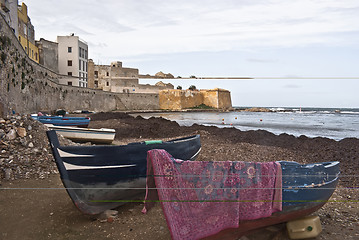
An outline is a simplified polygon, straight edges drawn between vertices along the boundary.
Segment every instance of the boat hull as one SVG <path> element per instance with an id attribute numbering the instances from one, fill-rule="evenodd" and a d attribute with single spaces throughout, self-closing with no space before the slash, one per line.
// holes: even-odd
<path id="1" fill-rule="evenodd" d="M 52 116 L 32 116 L 32 118 L 39 121 L 44 124 L 52 124 L 58 126 L 69 126 L 86 127 L 89 125 L 90 119 L 91 118 L 83 117 L 72 117 Z"/>
<path id="2" fill-rule="evenodd" d="M 62 135 L 62 136 L 71 140 L 75 142 L 90 142 L 100 144 L 110 144 L 113 142 L 116 133 L 114 129 L 98 129 L 80 128 L 76 127 L 60 126 L 56 126 L 52 124 L 45 124 L 50 130 L 54 130 L 58 133 Z"/>
<path id="3" fill-rule="evenodd" d="M 148 142 L 134 143 L 122 146 L 60 146 L 55 131 L 46 131 L 51 145 L 54 157 L 64 185 L 71 198 L 80 211 L 87 214 L 97 214 L 109 209 L 114 208 L 137 199 L 144 199 L 145 194 L 147 163 L 146 159 L 148 151 L 152 149 L 164 149 L 177 158 L 192 160 L 196 158 L 201 149 L 200 136 L 198 135 L 161 143 L 157 142 Z"/>
<path id="4" fill-rule="evenodd" d="M 314 203 L 303 206 L 301 208 L 291 209 L 291 207 L 284 207 L 283 211 L 275 213 L 270 217 L 264 218 L 248 221 L 244 221 L 240 222 L 238 228 L 231 228 L 223 230 L 216 234 L 209 237 L 203 238 L 203 240 L 215 240 L 219 239 L 224 240 L 230 240 L 237 239 L 250 233 L 256 230 L 269 226 L 286 222 L 306 216 L 320 209 L 326 202 L 320 202 L 318 203 Z"/>
<path id="5" fill-rule="evenodd" d="M 306 216 L 320 209 L 329 199 L 335 190 L 338 183 L 340 171 L 339 166 L 340 166 L 339 162 L 327 162 L 315 164 L 310 164 L 302 165 L 295 162 L 289 162 L 281 161 L 283 190 L 282 188 L 282 211 L 274 213 L 270 217 L 247 221 L 241 221 L 238 228 L 232 228 L 223 230 L 217 234 L 204 238 L 205 240 L 224 239 L 222 240 L 237 239 L 255 230 L 277 224 L 286 222 Z"/>
<path id="6" fill-rule="evenodd" d="M 147 166 L 146 156 L 149 149 L 164 149 L 177 159 L 192 160 L 197 156 L 201 148 L 199 135 L 163 143 L 158 143 L 147 145 L 143 143 L 136 143 L 123 146 L 60 146 L 55 131 L 48 131 L 47 133 L 60 174 L 65 187 L 74 203 L 85 214 L 97 214 L 103 211 L 114 208 L 129 202 L 143 201 L 145 195 Z M 339 162 L 328 162 L 302 165 L 295 162 L 280 162 L 282 170 L 282 211 L 273 215 L 275 220 L 264 220 L 265 224 L 273 224 L 277 221 L 287 220 L 289 216 L 297 216 L 294 212 L 311 212 L 307 209 L 315 209 L 325 203 L 333 193 L 338 182 L 340 172 L 339 167 Z"/>
<path id="7" fill-rule="evenodd" d="M 302 207 L 300 206 L 316 202 L 324 202 L 329 199 L 335 190 L 339 180 L 340 170 L 340 163 L 336 161 L 302 165 L 295 162 L 280 161 L 282 169 L 282 179 L 283 191 L 282 189 L 283 206 Z"/>

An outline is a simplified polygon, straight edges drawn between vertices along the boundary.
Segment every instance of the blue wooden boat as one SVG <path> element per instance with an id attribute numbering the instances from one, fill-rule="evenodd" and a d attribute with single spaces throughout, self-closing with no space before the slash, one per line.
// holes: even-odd
<path id="1" fill-rule="evenodd" d="M 86 214 L 98 214 L 106 210 L 115 208 L 128 202 L 133 202 L 134 199 L 143 200 L 145 195 L 147 162 L 146 159 L 148 150 L 155 149 L 164 149 L 177 158 L 192 160 L 196 158 L 201 149 L 200 136 L 198 135 L 167 141 L 150 141 L 131 143 L 127 145 L 117 146 L 108 146 L 104 145 L 90 146 L 60 146 L 55 130 L 50 130 L 47 134 L 57 166 L 61 175 L 61 179 L 69 195 L 76 206 L 80 211 Z"/>
<path id="2" fill-rule="evenodd" d="M 58 126 L 72 126 L 83 127 L 87 127 L 90 121 L 90 118 L 86 117 L 74 117 L 54 116 L 38 116 L 32 115 L 31 117 L 34 119 L 39 121 L 44 124 L 52 124 Z"/>
<path id="3" fill-rule="evenodd" d="M 207 240 L 224 239 L 237 239 L 255 230 L 280 223 L 286 222 L 306 216 L 320 209 L 329 199 L 335 190 L 339 180 L 340 171 L 339 167 L 340 163 L 336 161 L 310 164 L 305 164 L 303 165 L 295 162 L 279 161 L 282 169 L 282 211 L 274 213 L 270 217 L 247 221 L 241 221 L 238 228 L 226 229 L 216 234 L 206 238 Z"/>
<path id="4" fill-rule="evenodd" d="M 144 199 L 146 185 L 145 183 L 147 163 L 146 158 L 146 151 L 157 148 L 164 149 L 177 159 L 194 159 L 200 151 L 200 143 L 199 136 L 196 136 L 150 145 L 143 142 L 131 144 L 124 146 L 60 146 L 56 135 L 52 130 L 47 133 L 62 180 L 70 196 L 78 208 L 83 212 L 89 214 L 97 214 L 105 210 L 113 208 L 135 199 Z M 230 229 L 239 236 L 251 230 L 295 219 L 309 214 L 317 210 L 325 204 L 334 192 L 339 179 L 339 162 L 327 162 L 301 165 L 295 162 L 280 161 L 282 172 L 282 211 L 275 213 L 270 217 L 256 220 L 240 222 L 240 229 Z"/>

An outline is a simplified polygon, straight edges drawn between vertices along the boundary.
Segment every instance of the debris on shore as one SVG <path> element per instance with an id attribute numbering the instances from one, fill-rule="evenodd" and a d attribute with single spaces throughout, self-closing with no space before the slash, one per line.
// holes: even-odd
<path id="1" fill-rule="evenodd" d="M 18 179 L 43 179 L 54 173 L 58 173 L 56 165 L 53 159 L 46 134 L 47 127 L 41 123 L 32 119 L 30 116 L 24 115 L 13 115 L 4 118 L 0 118 L 0 182 L 3 180 L 10 181 Z M 71 144 L 69 140 L 60 137 L 61 140 Z"/>

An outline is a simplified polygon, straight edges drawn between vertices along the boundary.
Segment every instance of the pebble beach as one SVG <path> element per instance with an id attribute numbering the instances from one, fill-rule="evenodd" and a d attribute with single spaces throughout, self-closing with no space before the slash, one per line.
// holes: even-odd
<path id="1" fill-rule="evenodd" d="M 147 216 L 140 213 L 144 204 L 138 203 L 129 204 L 115 209 L 120 213 L 110 222 L 81 214 L 73 205 L 62 184 L 46 138 L 46 127 L 27 116 L 11 116 L 0 120 L 0 203 L 2 210 L 0 217 L 0 238 L 7 239 L 73 239 L 171 239 L 161 208 L 158 204 Z M 161 139 L 165 140 L 195 134 L 201 134 L 202 150 L 198 160 L 215 161 L 225 160 L 246 161 L 275 161 L 282 160 L 306 163 L 333 161 L 341 161 L 341 178 L 337 189 L 328 203 L 316 213 L 321 219 L 323 231 L 316 239 L 359 239 L 359 207 L 358 198 L 359 140 L 355 138 L 348 138 L 338 141 L 326 138 L 295 137 L 287 134 L 276 135 L 263 130 L 251 131 L 243 131 L 233 128 L 221 128 L 201 125 L 181 126 L 175 122 L 159 118 L 149 118 L 135 117 L 119 112 L 91 114 L 90 128 L 116 128 L 116 138 L 114 144 L 126 144 L 130 142 Z M 284 224 L 280 224 L 257 231 L 237 239 L 289 239 Z M 77 144 L 61 137 L 61 145 L 70 145 Z"/>

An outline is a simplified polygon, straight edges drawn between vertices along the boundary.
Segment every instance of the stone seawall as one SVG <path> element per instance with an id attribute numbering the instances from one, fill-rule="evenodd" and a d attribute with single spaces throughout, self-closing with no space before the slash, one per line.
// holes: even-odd
<path id="1" fill-rule="evenodd" d="M 159 99 L 158 94 L 115 93 L 64 85 L 59 84 L 59 80 L 70 77 L 60 75 L 40 65 L 28 58 L 24 50 L 10 28 L 1 15 L 0 16 L 0 115 L 5 115 L 13 111 L 24 114 L 35 113 L 40 110 L 45 111 L 51 111 L 61 108 L 69 111 L 78 110 L 101 111 L 126 110 L 150 110 L 159 109 Z"/>

